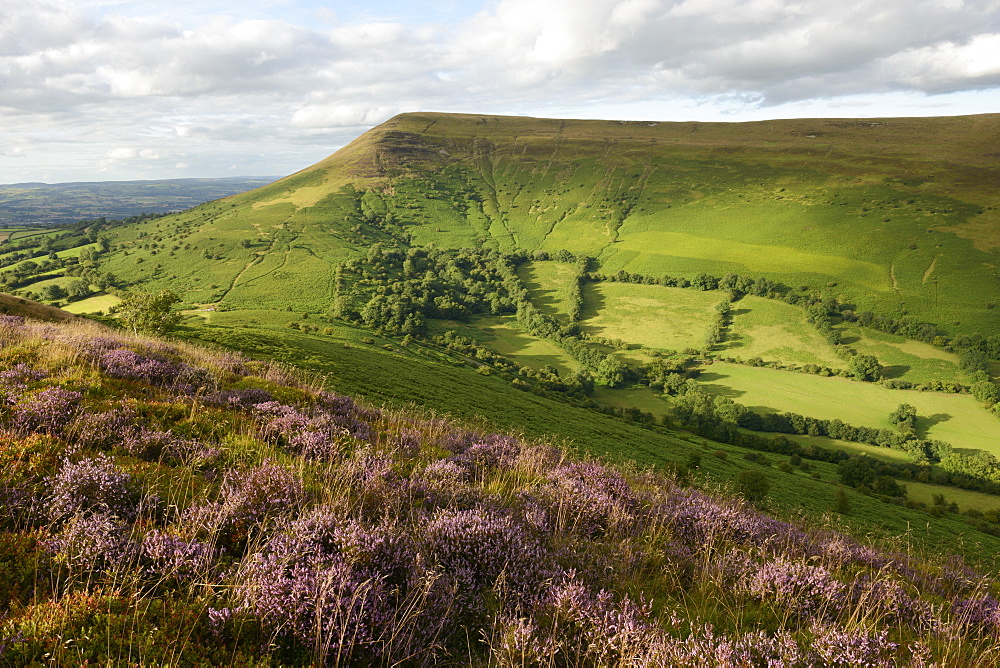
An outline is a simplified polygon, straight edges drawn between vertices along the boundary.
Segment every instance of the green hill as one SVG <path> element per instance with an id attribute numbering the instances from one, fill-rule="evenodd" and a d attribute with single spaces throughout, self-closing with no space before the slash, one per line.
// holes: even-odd
<path id="1" fill-rule="evenodd" d="M 192 303 L 219 303 L 230 308 L 291 304 L 297 309 L 328 306 L 334 265 L 382 239 L 457 248 L 484 245 L 505 249 L 569 251 L 594 257 L 606 273 L 752 275 L 822 291 L 866 309 L 933 322 L 949 334 L 995 331 L 1000 324 L 997 267 L 1000 261 L 999 179 L 1000 115 L 920 119 L 796 120 L 749 123 L 625 123 L 438 114 L 405 114 L 390 120 L 318 164 L 261 189 L 207 204 L 171 217 L 117 230 L 107 269 L 130 282 L 145 281 L 152 287 L 171 286 Z"/>

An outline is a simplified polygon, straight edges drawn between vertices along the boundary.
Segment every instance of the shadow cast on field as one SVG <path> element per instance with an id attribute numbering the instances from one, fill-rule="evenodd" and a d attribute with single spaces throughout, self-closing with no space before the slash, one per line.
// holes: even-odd
<path id="1" fill-rule="evenodd" d="M 705 383 L 701 381 L 703 377 L 699 377 L 699 383 L 701 390 L 714 397 L 720 396 L 732 399 L 739 397 L 747 393 L 745 391 L 736 389 L 720 384 Z"/>
<path id="2" fill-rule="evenodd" d="M 901 377 L 911 370 L 912 367 L 905 365 L 893 365 L 883 367 L 882 372 L 882 377 L 888 379 L 897 379 Z"/>
<path id="3" fill-rule="evenodd" d="M 553 316 L 564 315 L 559 312 L 559 301 L 554 291 L 548 288 L 535 278 L 522 278 L 525 287 L 531 296 L 531 301 L 539 310 L 548 315 Z"/>
<path id="4" fill-rule="evenodd" d="M 942 413 L 938 413 L 927 416 L 918 416 L 916 421 L 915 428 L 918 437 L 922 439 L 927 439 L 929 430 L 940 423 L 945 422 L 953 418 L 952 414 Z"/>
<path id="5" fill-rule="evenodd" d="M 588 283 L 584 283 L 582 290 L 582 295 L 581 320 L 586 320 L 601 314 L 604 310 L 606 306 L 607 300 L 596 287 L 596 285 Z"/>
<path id="6" fill-rule="evenodd" d="M 740 309 L 734 309 L 730 311 L 730 315 L 734 316 L 745 315 L 751 312 L 751 309 L 747 308 L 742 308 Z"/>

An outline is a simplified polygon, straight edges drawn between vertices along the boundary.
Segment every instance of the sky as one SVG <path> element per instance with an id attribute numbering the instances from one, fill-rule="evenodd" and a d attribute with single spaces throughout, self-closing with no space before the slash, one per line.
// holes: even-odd
<path id="1" fill-rule="evenodd" d="M 737 121 L 805 117 L 937 116 L 1000 112 L 1000 0 L 241 0 L 0 0 L 0 183 L 88 181 L 241 176 L 282 176 L 316 163 L 363 132 L 403 111 L 437 111 L 570 118 L 672 121 Z"/>

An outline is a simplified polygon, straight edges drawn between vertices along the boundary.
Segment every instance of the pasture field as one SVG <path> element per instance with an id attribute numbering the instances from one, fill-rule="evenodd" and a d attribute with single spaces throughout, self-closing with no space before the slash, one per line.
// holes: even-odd
<path id="1" fill-rule="evenodd" d="M 647 387 L 642 387 L 611 389 L 606 386 L 597 386 L 592 394 L 592 398 L 597 401 L 612 406 L 622 408 L 637 408 L 644 412 L 650 413 L 658 419 L 662 419 L 668 412 L 669 400 L 662 397 L 653 390 Z"/>
<path id="2" fill-rule="evenodd" d="M 746 296 L 734 303 L 731 313 L 732 324 L 729 328 L 727 338 L 721 346 L 726 356 L 737 356 L 745 360 L 755 357 L 768 361 L 775 361 L 787 364 L 814 364 L 837 369 L 844 368 L 845 364 L 835 353 L 832 347 L 813 325 L 807 321 L 805 312 L 801 308 L 779 301 L 753 296 Z"/>
<path id="3" fill-rule="evenodd" d="M 79 257 L 84 249 L 92 249 L 96 247 L 96 244 L 88 244 L 81 246 L 55 252 L 58 258 Z M 44 261 L 45 257 L 28 259 L 17 262 L 6 267 L 0 268 L 0 272 L 3 272 L 15 270 L 23 264 L 30 261 L 37 263 Z"/>
<path id="4" fill-rule="evenodd" d="M 107 313 L 109 309 L 121 302 L 120 298 L 114 295 L 104 293 L 100 293 L 81 300 L 69 303 L 62 308 L 67 312 L 79 314 L 86 314 L 102 312 Z"/>
<path id="5" fill-rule="evenodd" d="M 565 321 L 568 317 L 571 310 L 571 304 L 569 298 L 569 290 L 574 281 L 575 269 L 573 265 L 554 261 L 532 261 L 519 266 L 517 272 L 520 279 L 528 291 L 531 302 L 542 312 Z"/>
<path id="6" fill-rule="evenodd" d="M 958 365 L 959 360 L 958 355 L 929 344 L 861 327 L 855 324 L 846 323 L 838 326 L 843 333 L 842 342 L 858 353 L 874 355 L 884 367 L 883 374 L 884 378 L 899 379 L 919 383 L 937 380 L 945 382 L 962 382 L 966 381 Z"/>
<path id="7" fill-rule="evenodd" d="M 957 503 L 961 511 L 969 510 L 990 511 L 1000 510 L 1000 496 L 946 486 L 936 485 L 907 480 L 901 483 L 906 487 L 908 499 L 925 503 L 929 506 L 934 505 L 933 496 L 937 494 L 943 495 L 946 503 Z"/>
<path id="8" fill-rule="evenodd" d="M 821 419 L 839 419 L 848 424 L 888 429 L 893 427 L 887 417 L 902 403 L 912 404 L 917 410 L 917 432 L 921 437 L 945 441 L 957 448 L 984 450 L 1000 456 L 1000 421 L 988 412 L 971 395 L 963 395 L 888 389 L 872 383 L 864 383 L 837 377 L 827 378 L 801 373 L 716 362 L 706 368 L 698 379 L 703 389 L 711 394 L 726 396 L 759 412 L 793 412 Z"/>
<path id="9" fill-rule="evenodd" d="M 584 284 L 581 329 L 585 333 L 612 339 L 619 339 L 648 348 L 679 351 L 688 348 L 703 349 L 707 332 L 715 317 L 715 307 L 725 299 L 725 294 L 719 291 L 699 291 L 653 285 L 609 282 Z"/>

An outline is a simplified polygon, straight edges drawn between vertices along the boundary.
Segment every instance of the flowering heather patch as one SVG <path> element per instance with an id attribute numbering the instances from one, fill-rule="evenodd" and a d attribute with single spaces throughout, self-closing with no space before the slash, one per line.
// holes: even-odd
<path id="1" fill-rule="evenodd" d="M 84 459 L 76 463 L 66 461 L 61 469 L 50 481 L 49 517 L 56 522 L 78 514 L 108 513 L 127 519 L 133 518 L 137 512 L 138 496 L 132 477 L 118 468 L 111 460 L 102 454 L 94 458 Z"/>
<path id="2" fill-rule="evenodd" d="M 99 367 L 106 373 L 115 377 L 145 382 L 155 386 L 166 387 L 173 387 L 189 394 L 198 387 L 209 382 L 207 371 L 182 363 L 170 361 L 159 357 L 146 356 L 126 348 L 117 348 L 102 352 L 97 361 Z"/>
<path id="3" fill-rule="evenodd" d="M 400 585 L 405 583 L 413 553 L 412 541 L 393 525 L 369 528 L 342 518 L 340 513 L 330 507 L 320 507 L 290 524 L 287 530 L 273 537 L 264 548 L 247 560 L 240 575 L 237 596 L 242 610 L 260 617 L 269 625 L 295 636 L 315 650 L 314 658 L 322 659 L 331 654 L 362 656 L 378 653 L 372 643 L 382 635 L 381 628 L 391 617 L 389 608 L 398 594 Z"/>
<path id="4" fill-rule="evenodd" d="M 118 408 L 101 412 L 80 412 L 66 431 L 67 437 L 74 441 L 78 447 L 101 450 L 108 450 L 121 445 L 138 431 L 138 416 L 135 412 L 128 409 Z"/>
<path id="5" fill-rule="evenodd" d="M 136 554 L 136 546 L 129 540 L 129 527 L 118 517 L 108 512 L 99 512 L 83 515 L 75 515 L 66 522 L 58 534 L 49 542 L 48 547 L 62 563 L 77 571 L 98 571 L 128 565 Z"/>
<path id="6" fill-rule="evenodd" d="M 262 389 L 250 388 L 248 389 L 224 389 L 207 394 L 202 398 L 202 402 L 208 405 L 231 408 L 250 409 L 259 404 L 263 404 L 274 401 L 272 394 Z"/>
<path id="7" fill-rule="evenodd" d="M 799 562 L 790 562 L 781 558 L 761 564 L 749 577 L 744 584 L 748 593 L 760 600 L 772 601 L 781 607 L 801 616 L 814 616 L 822 618 L 839 611 L 845 597 L 845 585 L 834 577 L 822 566 L 813 566 Z"/>
<path id="8" fill-rule="evenodd" d="M 206 572 L 213 564 L 219 553 L 217 549 L 207 544 L 196 541 L 186 541 L 162 531 L 153 529 L 143 537 L 141 545 L 142 554 L 148 561 L 147 571 L 157 575 L 184 580 L 189 580 Z"/>
<path id="9" fill-rule="evenodd" d="M 444 510 L 436 512 L 425 529 L 425 539 L 428 551 L 439 567 L 453 578 L 461 594 L 471 596 L 485 587 L 493 586 L 502 575 L 514 602 L 528 601 L 538 595 L 539 585 L 554 575 L 556 568 L 554 557 L 523 525 L 508 514 L 483 507 L 469 510 Z"/>
<path id="10" fill-rule="evenodd" d="M 57 434 L 73 420 L 75 411 L 82 397 L 81 393 L 59 387 L 49 387 L 24 396 L 13 406 L 11 423 L 14 428 L 23 431 L 32 431 L 53 434 Z"/>
<path id="11" fill-rule="evenodd" d="M 27 334 L 5 333 L 39 369 L 24 363 L 0 372 L 0 390 L 10 396 L 0 436 L 0 593 L 17 590 L 0 630 L 3 664 L 40 664 L 315 665 L 764 666 L 987 666 L 1000 654 L 1000 586 L 960 561 L 929 562 L 912 553 L 883 551 L 845 535 L 772 518 L 734 498 L 710 494 L 654 471 L 635 473 L 597 462 L 577 461 L 560 448 L 401 411 L 377 410 L 335 393 L 320 392 L 276 367 L 171 345 L 112 337 L 97 341 L 31 326 Z M 32 351 L 54 336 L 56 356 Z M 56 385 L 58 378 L 75 378 L 81 393 Z M 96 375 L 102 379 L 93 391 L 81 387 Z M 44 376 L 45 360 L 60 371 Z"/>
<path id="12" fill-rule="evenodd" d="M 40 370 L 34 369 L 25 363 L 21 362 L 10 368 L 0 372 L 0 391 L 6 396 L 7 400 L 13 403 L 28 389 L 30 383 L 46 378 L 47 374 Z"/>
<path id="13" fill-rule="evenodd" d="M 834 667 L 870 666 L 874 668 L 888 668 L 899 665 L 897 651 L 899 644 L 889 640 L 887 631 L 881 631 L 871 634 L 862 631 L 850 630 L 833 625 L 815 624 L 812 629 L 814 636 L 811 646 L 824 665 Z"/>
<path id="14" fill-rule="evenodd" d="M 295 407 L 281 404 L 275 400 L 254 405 L 254 410 L 262 420 L 264 437 L 283 444 L 291 451 L 316 461 L 327 461 L 337 458 L 348 443 L 355 441 L 373 444 L 376 440 L 375 429 L 371 424 L 360 419 L 352 411 L 346 414 L 324 413 L 309 414 Z"/>
<path id="15" fill-rule="evenodd" d="M 571 531 L 586 536 L 597 536 L 605 533 L 611 529 L 626 526 L 632 519 L 637 506 L 637 500 L 628 482 L 618 473 L 603 465 L 592 463 L 571 463 L 557 467 L 548 474 L 549 485 L 543 491 L 562 525 Z"/>
<path id="16" fill-rule="evenodd" d="M 278 517 L 286 517 L 296 512 L 305 501 L 305 494 L 301 479 L 273 461 L 268 460 L 253 468 L 242 470 L 233 469 L 226 473 L 220 487 L 218 501 L 190 507 L 184 511 L 181 521 L 191 534 L 216 539 L 220 547 L 241 552 L 247 541 L 256 537 Z"/>

